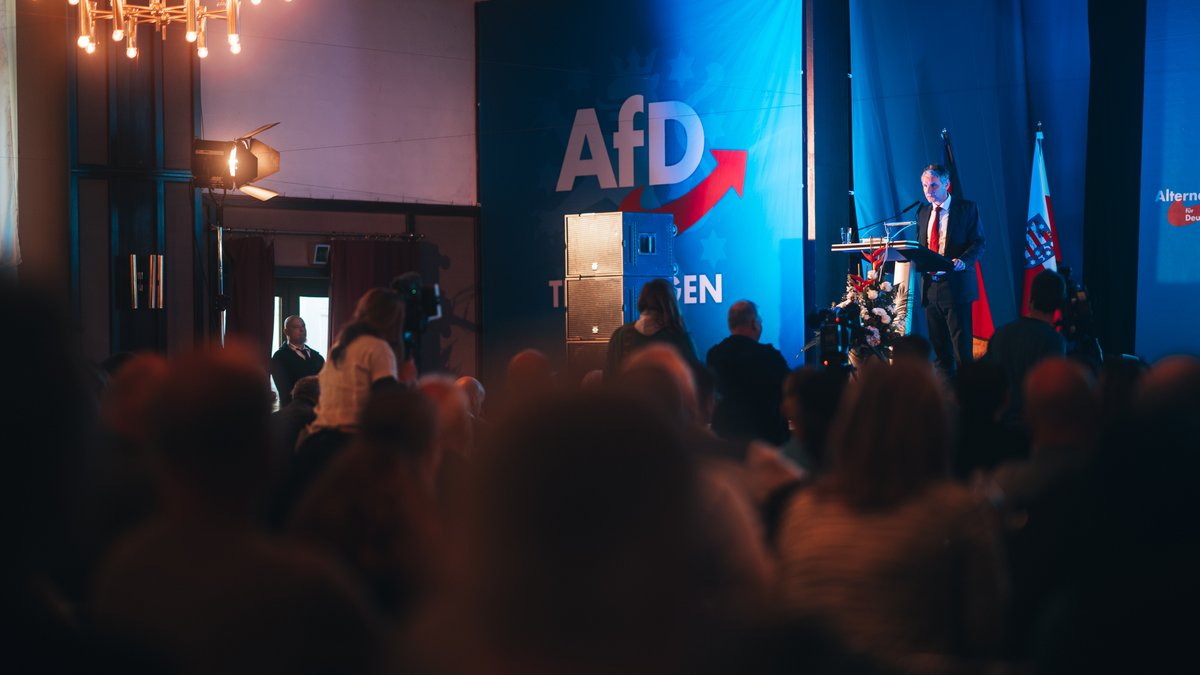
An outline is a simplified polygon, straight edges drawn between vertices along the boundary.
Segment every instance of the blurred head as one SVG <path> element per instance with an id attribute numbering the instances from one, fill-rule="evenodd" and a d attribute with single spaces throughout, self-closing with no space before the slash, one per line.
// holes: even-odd
<path id="1" fill-rule="evenodd" d="M 481 382 L 476 378 L 469 376 L 462 376 L 456 380 L 456 384 L 463 392 L 467 398 L 469 411 L 471 416 L 478 419 L 482 417 L 483 406 L 486 396 L 486 392 Z"/>
<path id="2" fill-rule="evenodd" d="M 742 335 L 756 340 L 760 339 L 762 331 L 762 323 L 755 304 L 748 300 L 739 300 L 732 305 L 727 316 L 728 326 L 731 334 Z"/>
<path id="3" fill-rule="evenodd" d="M 201 495 L 214 502 L 237 508 L 250 506 L 271 475 L 272 450 L 269 423 L 272 401 L 267 376 L 253 350 L 231 341 L 224 349 L 208 349 L 178 356 L 171 365 L 156 405 L 156 447 L 169 478 L 168 489 L 187 486 L 184 497 Z M 177 493 L 163 496 L 169 502 Z"/>
<path id="4" fill-rule="evenodd" d="M 1031 283 L 1029 300 L 1031 309 L 1046 314 L 1051 314 L 1063 308 L 1066 300 L 1066 287 L 1065 280 L 1056 272 L 1048 269 L 1037 273 Z"/>
<path id="5" fill-rule="evenodd" d="M 858 380 L 848 388 L 830 434 L 831 469 L 825 489 L 853 507 L 863 510 L 887 508 L 919 493 L 929 484 L 948 476 L 951 441 L 951 431 L 946 397 L 932 369 L 908 361 L 890 366 L 874 366 L 863 369 Z"/>
<path id="6" fill-rule="evenodd" d="M 701 422 L 702 417 L 694 373 L 692 369 L 674 347 L 665 343 L 653 343 L 635 352 L 624 361 L 618 380 L 618 387 L 632 396 L 649 404 L 651 408 L 658 410 L 679 430 L 692 428 Z"/>
<path id="7" fill-rule="evenodd" d="M 443 375 L 433 374 L 420 377 L 416 388 L 434 404 L 436 417 L 436 429 L 435 442 L 440 454 L 449 452 L 465 458 L 470 455 L 474 444 L 472 419 L 467 396 L 451 377 Z"/>
<path id="8" fill-rule="evenodd" d="M 109 431 L 143 446 L 148 446 L 151 441 L 155 403 L 161 389 L 167 383 L 169 367 L 167 360 L 159 354 L 148 353 L 133 356 L 124 362 L 122 366 L 112 374 L 112 378 L 101 399 L 101 421 Z"/>
<path id="9" fill-rule="evenodd" d="M 314 375 L 300 378 L 293 386 L 291 394 L 294 400 L 298 398 L 306 400 L 314 405 L 319 403 L 320 393 L 319 377 Z"/>
<path id="10" fill-rule="evenodd" d="M 295 314 L 285 319 L 283 332 L 286 339 L 290 344 L 301 346 L 305 344 L 307 340 L 307 334 L 306 325 L 303 319 Z"/>
<path id="11" fill-rule="evenodd" d="M 429 465 L 433 460 L 437 430 L 437 409 L 433 401 L 419 391 L 400 386 L 380 387 L 373 391 L 361 414 L 359 440 L 377 452 L 385 459 L 401 461 L 418 468 Z"/>
<path id="12" fill-rule="evenodd" d="M 469 615 L 479 623 L 483 642 L 517 659 L 558 665 L 557 672 L 672 672 L 662 661 L 678 658 L 692 593 L 689 563 L 695 530 L 695 468 L 687 452 L 660 417 L 636 403 L 606 393 L 594 392 L 550 401 L 542 409 L 525 411 L 501 424 L 479 470 L 480 481 L 467 523 L 466 579 L 455 585 L 467 595 Z"/>
<path id="13" fill-rule="evenodd" d="M 896 340 L 892 346 L 893 360 L 910 360 L 920 363 L 932 364 L 933 348 L 928 339 L 918 334 L 907 334 Z"/>
<path id="14" fill-rule="evenodd" d="M 828 465 L 827 449 L 830 427 L 839 406 L 847 380 L 845 373 L 837 370 L 818 370 L 814 368 L 801 368 L 791 373 L 784 382 L 782 406 L 784 415 L 792 425 L 793 433 L 800 441 L 805 452 L 815 461 L 819 470 Z"/>
<path id="15" fill-rule="evenodd" d="M 662 278 L 655 278 L 643 286 L 639 295 L 637 306 L 639 313 L 650 313 L 657 317 L 666 328 L 686 333 L 685 325 L 676 299 L 675 290 L 671 282 Z"/>
<path id="16" fill-rule="evenodd" d="M 1058 451 L 1068 450 L 1081 452 L 1090 450 L 1095 443 L 1099 430 L 1099 400 L 1091 375 L 1082 364 L 1065 358 L 1047 358 L 1035 365 L 1026 376 L 1023 385 L 1024 404 L 1023 413 L 1035 452 L 1041 452 L 1049 448 Z"/>
<path id="17" fill-rule="evenodd" d="M 549 392 L 555 387 L 555 371 L 549 358 L 541 351 L 534 349 L 526 349 L 513 356 L 507 365 L 506 374 L 506 387 L 509 394 L 527 398 Z"/>

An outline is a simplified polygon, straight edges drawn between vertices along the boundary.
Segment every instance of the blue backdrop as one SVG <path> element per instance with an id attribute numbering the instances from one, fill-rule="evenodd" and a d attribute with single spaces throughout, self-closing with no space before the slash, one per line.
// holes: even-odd
<path id="1" fill-rule="evenodd" d="M 1200 38 L 1200 7 L 1186 0 L 1150 0 L 1147 4 L 1147 23 L 1143 120 L 1143 151 L 1139 237 L 1136 348 L 1138 354 L 1151 361 L 1176 352 L 1200 353 L 1200 229 L 1200 134 L 1195 133 L 1196 111 L 1200 109 L 1200 52 L 1195 48 Z"/>
<path id="2" fill-rule="evenodd" d="M 988 241 L 982 263 L 988 297 L 996 327 L 1017 317 L 1022 280 L 1023 248 L 1035 124 L 1043 121 L 1047 170 L 1064 264 L 1072 268 L 1076 279 L 1081 278 L 1089 65 L 1086 0 L 1025 1 L 1013 3 L 951 3 L 935 8 L 912 1 L 851 0 L 851 39 L 854 184 L 858 223 L 865 224 L 884 219 L 921 197 L 919 173 L 922 166 L 942 159 L 941 129 L 951 131 L 960 180 L 955 192 L 978 203 Z"/>
<path id="3" fill-rule="evenodd" d="M 744 297 L 758 302 L 764 321 L 764 341 L 774 342 L 795 365 L 803 342 L 803 85 L 802 2 L 732 3 L 722 0 L 579 0 L 494 0 L 478 5 L 479 156 L 485 373 L 495 376 L 509 356 L 524 347 L 538 347 L 557 357 L 565 353 L 560 281 L 563 277 L 563 215 L 620 210 L 666 210 L 676 214 L 679 273 L 675 280 L 683 310 L 700 354 L 725 336 L 727 306 Z"/>

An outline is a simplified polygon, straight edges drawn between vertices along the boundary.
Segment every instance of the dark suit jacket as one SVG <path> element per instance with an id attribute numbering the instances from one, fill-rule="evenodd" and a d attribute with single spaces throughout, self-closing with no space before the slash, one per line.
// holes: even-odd
<path id="1" fill-rule="evenodd" d="M 286 344 L 275 352 L 271 360 L 271 374 L 279 394 L 280 407 L 285 406 L 292 401 L 291 391 L 296 381 L 303 377 L 318 374 L 325 363 L 323 357 L 312 348 L 308 348 L 310 355 L 310 359 L 303 359 Z"/>
<path id="2" fill-rule="evenodd" d="M 952 197 L 950 201 L 949 217 L 947 225 L 947 239 L 943 255 L 950 259 L 961 259 L 967 266 L 962 272 L 947 272 L 946 280 L 938 283 L 948 283 L 954 303 L 971 303 L 979 298 L 978 284 L 974 267 L 985 248 L 985 239 L 976 204 L 959 197 Z M 922 246 L 928 246 L 928 227 L 933 205 L 926 203 L 918 210 L 917 219 L 919 231 L 919 241 Z M 923 276 L 922 295 L 922 305 L 927 304 L 926 292 L 931 282 L 928 274 Z"/>

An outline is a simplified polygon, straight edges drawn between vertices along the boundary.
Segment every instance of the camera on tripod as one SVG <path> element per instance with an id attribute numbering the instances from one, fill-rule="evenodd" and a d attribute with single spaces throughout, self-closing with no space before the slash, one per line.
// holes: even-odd
<path id="1" fill-rule="evenodd" d="M 837 306 L 819 311 L 818 316 L 820 323 L 818 335 L 821 362 L 826 368 L 847 366 L 849 362 L 849 354 L 855 339 L 863 332 L 859 305 L 854 303 L 843 306 Z"/>
<path id="2" fill-rule="evenodd" d="M 418 352 L 421 335 L 428 322 L 441 318 L 442 312 L 439 284 L 423 284 L 420 274 L 416 272 L 407 272 L 392 280 L 390 287 L 401 295 L 405 302 L 405 321 L 403 339 L 407 355 L 415 357 Z"/>
<path id="3" fill-rule="evenodd" d="M 1064 266 L 1060 272 L 1066 285 L 1067 297 L 1061 311 L 1061 318 L 1057 324 L 1066 343 L 1068 353 L 1084 357 L 1091 361 L 1097 367 L 1103 365 L 1103 353 L 1095 334 L 1093 311 L 1086 288 L 1071 279 L 1071 268 Z"/>

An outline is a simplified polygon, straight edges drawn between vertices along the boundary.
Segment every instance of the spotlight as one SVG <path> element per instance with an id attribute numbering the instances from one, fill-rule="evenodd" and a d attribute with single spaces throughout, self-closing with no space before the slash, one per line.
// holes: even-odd
<path id="1" fill-rule="evenodd" d="M 225 190 L 237 189 L 251 196 L 264 201 L 278 195 L 273 191 L 249 184 L 279 171 L 279 151 L 252 137 L 278 124 L 273 123 L 263 126 L 233 141 L 219 141 L 195 139 L 193 145 L 192 171 L 194 185 L 203 188 Z"/>

